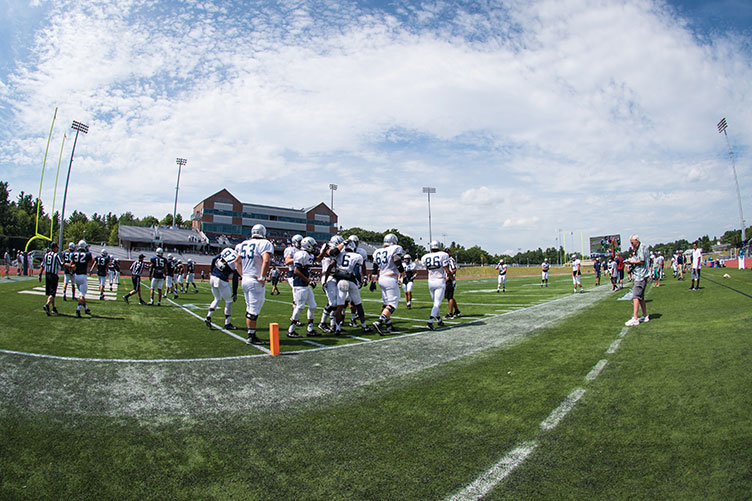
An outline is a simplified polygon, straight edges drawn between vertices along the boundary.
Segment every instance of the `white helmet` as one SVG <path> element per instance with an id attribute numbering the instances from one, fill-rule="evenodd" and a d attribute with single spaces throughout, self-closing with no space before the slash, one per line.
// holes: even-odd
<path id="1" fill-rule="evenodd" d="M 359 243 L 359 237 L 356 235 L 351 235 L 348 237 L 348 241 L 350 241 L 354 243 L 356 248 L 358 247 Z"/>
<path id="2" fill-rule="evenodd" d="M 266 236 L 266 229 L 264 225 L 260 224 L 257 224 L 252 227 L 251 234 L 251 238 L 265 238 Z"/>
<path id="3" fill-rule="evenodd" d="M 395 245 L 399 242 L 397 236 L 392 233 L 389 233 L 384 236 L 383 243 L 386 245 Z"/>
<path id="4" fill-rule="evenodd" d="M 170 252 L 167 257 L 168 260 L 172 260 L 173 258 L 173 256 Z"/>
<path id="5" fill-rule="evenodd" d="M 77 247 L 80 249 L 86 249 L 88 246 L 87 242 L 83 239 L 79 240 Z"/>
<path id="6" fill-rule="evenodd" d="M 189 258 L 187 261 L 188 264 L 189 262 L 189 264 L 193 262 L 193 260 Z"/>
<path id="7" fill-rule="evenodd" d="M 179 258 L 177 261 L 177 264 L 182 264 L 182 262 Z"/>
<path id="8" fill-rule="evenodd" d="M 108 254 L 108 253 L 106 249 L 102 249 L 101 254 L 103 256 L 107 256 Z"/>
<path id="9" fill-rule="evenodd" d="M 300 248 L 301 244 L 302 239 L 303 241 L 303 236 L 299 234 L 295 234 L 291 239 L 291 242 L 294 247 L 299 248 Z"/>
<path id="10" fill-rule="evenodd" d="M 410 254 L 405 254 L 403 260 L 409 263 L 410 262 L 412 258 Z"/>
<path id="11" fill-rule="evenodd" d="M 499 263 L 499 264 L 503 264 L 504 262 L 504 261 L 502 258 Z"/>
<path id="12" fill-rule="evenodd" d="M 163 254 L 163 249 L 160 247 L 158 247 L 155 252 L 157 256 L 162 256 Z"/>
<path id="13" fill-rule="evenodd" d="M 345 250 L 353 252 L 357 250 L 357 242 L 351 239 L 348 239 L 345 243 Z"/>
<path id="14" fill-rule="evenodd" d="M 441 249 L 441 243 L 438 241 L 435 240 L 430 242 L 430 250 L 432 251 Z"/>
<path id="15" fill-rule="evenodd" d="M 300 244 L 300 248 L 308 252 L 313 252 L 316 244 L 316 240 L 311 237 L 306 237 L 301 240 Z"/>
<path id="16" fill-rule="evenodd" d="M 333 235 L 330 239 L 329 244 L 332 246 L 336 246 L 341 244 L 344 243 L 344 239 L 342 236 L 338 235 Z"/>
<path id="17" fill-rule="evenodd" d="M 69 242 L 68 247 L 68 249 L 72 250 L 76 247 L 75 246 L 74 242 Z"/>

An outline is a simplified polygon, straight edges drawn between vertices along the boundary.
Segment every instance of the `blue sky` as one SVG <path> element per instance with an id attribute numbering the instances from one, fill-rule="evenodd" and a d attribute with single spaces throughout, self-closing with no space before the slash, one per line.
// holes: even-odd
<path id="1" fill-rule="evenodd" d="M 37 193 L 47 136 L 55 107 L 59 109 L 50 147 L 42 199 L 51 206 L 55 171 L 64 133 L 63 165 L 70 156 L 72 119 L 88 123 L 91 132 L 78 140 L 66 210 L 164 215 L 173 211 L 178 156 L 189 160 L 181 175 L 179 210 L 186 217 L 197 202 L 225 186 L 244 202 L 303 208 L 330 199 L 329 183 L 338 183 L 334 204 L 342 225 L 380 230 L 395 227 L 425 243 L 428 238 L 428 210 L 423 185 L 438 189 L 431 201 L 433 237 L 499 253 L 554 245 L 560 229 L 579 251 L 581 236 L 638 232 L 648 243 L 719 234 L 740 224 L 726 143 L 715 124 L 726 116 L 748 223 L 752 224 L 752 171 L 749 160 L 752 124 L 752 3 L 747 1 L 559 0 L 487 2 L 196 1 L 192 2 L 86 1 L 62 2 L 4 0 L 1 4 L 0 70 L 0 176 L 15 192 Z"/>

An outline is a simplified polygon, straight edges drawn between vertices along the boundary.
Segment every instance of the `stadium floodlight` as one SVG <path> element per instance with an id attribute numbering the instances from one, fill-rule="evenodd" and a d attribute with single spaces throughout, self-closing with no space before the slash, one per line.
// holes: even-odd
<path id="1" fill-rule="evenodd" d="M 430 197 L 431 193 L 436 193 L 436 188 L 432 187 L 423 187 L 422 192 L 427 194 L 428 200 L 428 209 L 429 231 L 429 242 L 433 241 L 432 240 L 432 230 L 430 201 Z"/>
<path id="2" fill-rule="evenodd" d="M 178 196 L 179 186 L 180 175 L 182 166 L 186 165 L 187 160 L 183 158 L 176 158 L 176 162 L 178 166 L 178 173 L 176 187 L 176 191 L 172 223 L 172 227 L 177 227 L 176 222 L 176 212 Z"/>
<path id="3" fill-rule="evenodd" d="M 331 199 L 330 208 L 333 212 L 334 209 L 333 204 L 333 200 L 334 190 L 335 192 L 338 188 L 338 185 L 336 184 L 329 184 L 329 188 L 331 192 Z"/>
<path id="4" fill-rule="evenodd" d="M 79 133 L 87 134 L 89 129 L 88 125 L 82 123 L 74 120 L 72 124 L 71 128 L 77 132 L 75 136 L 67 174 L 63 201 L 60 218 L 60 223 L 58 247 L 62 253 L 63 247 L 63 230 L 65 218 L 65 208 L 66 204 L 68 187 L 70 176 L 72 163 L 74 156 L 77 140 Z"/>
<path id="5" fill-rule="evenodd" d="M 719 133 L 723 133 L 726 139 L 729 152 L 736 189 L 741 229 L 741 244 L 743 245 L 745 241 L 745 228 L 746 230 L 745 222 L 743 217 L 742 204 L 739 185 L 736 171 L 734 158 L 726 130 L 728 126 L 725 117 L 717 124 L 717 126 Z"/>

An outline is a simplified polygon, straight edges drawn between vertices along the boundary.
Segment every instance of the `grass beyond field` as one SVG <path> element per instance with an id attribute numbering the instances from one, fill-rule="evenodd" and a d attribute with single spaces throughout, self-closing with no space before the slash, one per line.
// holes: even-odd
<path id="1" fill-rule="evenodd" d="M 385 374 L 382 381 L 290 406 L 265 408 L 252 412 L 105 417 L 96 409 L 80 412 L 48 412 L 33 407 L 33 397 L 22 395 L 24 378 L 34 378 L 35 373 L 0 378 L 0 498 L 57 499 L 443 499 L 459 494 L 472 500 L 469 489 L 485 479 L 487 499 L 748 499 L 752 488 L 751 354 L 752 278 L 748 270 L 705 270 L 701 291 L 688 292 L 688 283 L 667 279 L 664 286 L 647 291 L 651 323 L 625 329 L 632 305 L 618 292 L 559 322 L 537 330 L 519 341 L 415 372 Z M 89 328 L 88 324 L 110 325 L 128 321 L 138 308 L 115 302 L 97 309 L 111 320 L 48 319 L 38 306 L 39 299 L 20 309 L 17 290 L 31 283 L 0 285 L 0 303 L 15 316 L 3 323 L 0 348 L 22 351 L 56 347 L 34 339 L 45 335 L 54 320 L 85 331 L 75 336 L 90 342 L 66 343 L 66 353 L 91 357 L 91 350 L 160 357 L 165 347 L 155 344 L 154 352 L 119 343 L 117 351 L 105 341 L 109 335 L 128 335 Z M 474 302 L 485 313 L 537 304 L 569 294 L 569 282 L 563 278 L 548 292 L 521 280 L 504 297 L 492 291 L 496 282 L 461 283 L 459 303 L 464 312 Z M 187 326 L 200 322 L 176 308 L 158 310 L 143 307 L 145 320 L 156 314 L 161 330 L 178 321 L 190 343 L 172 341 L 188 356 L 217 350 L 197 342 L 202 334 L 217 344 L 222 334 Z M 551 427 L 553 412 L 575 392 L 580 396 L 570 411 Z M 514 320 L 511 316 L 484 322 L 489 332 Z M 247 361 L 249 395 L 254 395 L 250 381 L 257 358 Z M 503 461 L 522 448 L 527 452 L 522 461 Z M 401 340 L 404 347 L 439 332 Z M 91 382 L 81 381 L 81 398 L 86 398 Z M 0 354 L 0 360 L 16 362 L 19 355 Z M 460 339 L 469 326 L 449 331 Z M 413 320 L 402 320 L 397 327 L 406 329 Z M 131 336 L 158 336 L 138 331 Z M 126 384 L 119 398 L 128 399 Z"/>

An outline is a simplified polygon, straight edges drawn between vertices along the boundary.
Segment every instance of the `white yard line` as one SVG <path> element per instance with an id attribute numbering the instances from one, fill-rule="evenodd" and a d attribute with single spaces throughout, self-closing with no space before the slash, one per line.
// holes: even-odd
<path id="1" fill-rule="evenodd" d="M 481 499 L 518 467 L 533 451 L 538 446 L 534 441 L 523 443 L 504 456 L 501 460 L 458 493 L 449 498 L 449 501 L 464 501 Z"/>
<path id="2" fill-rule="evenodd" d="M 221 327 L 216 324 L 212 323 L 213 326 L 217 328 L 217 330 L 221 331 L 230 336 L 244 343 L 244 344 L 248 344 L 245 338 L 239 336 L 228 330 Z M 182 310 L 195 317 L 203 322 L 205 319 L 179 304 L 175 302 L 169 298 L 165 297 L 165 299 Z M 249 345 L 265 353 L 269 354 L 270 350 L 259 345 L 253 344 L 249 344 Z"/>
<path id="3" fill-rule="evenodd" d="M 554 429 L 563 418 L 572 410 L 579 399 L 585 394 L 585 390 L 580 388 L 573 391 L 544 421 L 540 423 L 540 428 L 547 431 Z"/>
<path id="4" fill-rule="evenodd" d="M 608 362 L 607 360 L 603 359 L 598 362 L 585 377 L 585 380 L 592 381 L 596 379 L 599 375 Z"/>
<path id="5" fill-rule="evenodd" d="M 613 354 L 617 351 L 622 339 L 620 338 L 614 341 L 609 347 L 606 351 L 607 354 Z"/>

